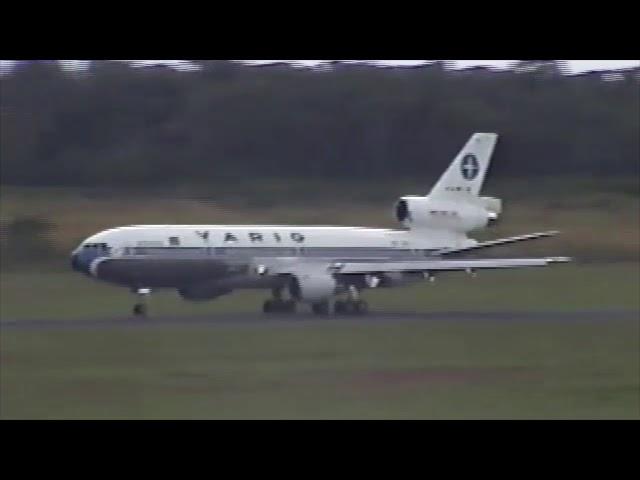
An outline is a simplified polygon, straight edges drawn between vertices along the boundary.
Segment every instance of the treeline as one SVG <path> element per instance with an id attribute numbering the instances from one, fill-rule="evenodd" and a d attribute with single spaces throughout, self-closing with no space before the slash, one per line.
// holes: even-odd
<path id="1" fill-rule="evenodd" d="M 441 171 L 473 131 L 495 131 L 501 135 L 493 169 L 493 176 L 550 175 L 638 175 L 640 134 L 640 92 L 637 74 L 609 83 L 596 76 L 565 76 L 547 66 L 498 72 L 481 69 L 454 72 L 439 64 L 413 69 L 336 64 L 326 71 L 293 68 L 288 66 L 253 67 L 227 61 L 208 61 L 200 71 L 180 72 L 165 68 L 135 68 L 116 62 L 94 62 L 89 72 L 82 74 L 69 73 L 50 63 L 33 62 L 0 79 L 1 180 L 4 185 L 162 185 L 224 182 L 234 178 L 271 177 L 357 178 L 383 180 L 397 176 L 434 175 Z"/>

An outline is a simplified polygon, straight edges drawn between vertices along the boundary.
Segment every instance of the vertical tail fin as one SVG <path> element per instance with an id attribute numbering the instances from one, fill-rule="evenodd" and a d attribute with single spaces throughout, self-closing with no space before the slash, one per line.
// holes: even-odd
<path id="1" fill-rule="evenodd" d="M 474 133 L 444 173 L 433 187 L 429 195 L 430 198 L 465 196 L 470 195 L 477 196 L 482 186 L 498 136 L 494 133 Z"/>

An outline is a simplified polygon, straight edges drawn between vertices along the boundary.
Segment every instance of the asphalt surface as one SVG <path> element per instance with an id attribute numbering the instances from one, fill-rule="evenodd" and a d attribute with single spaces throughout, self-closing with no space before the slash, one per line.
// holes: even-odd
<path id="1" fill-rule="evenodd" d="M 0 320 L 0 330 L 79 329 L 122 328 L 144 328 L 186 326 L 244 325 L 248 326 L 263 325 L 293 325 L 297 324 L 316 325 L 328 322 L 370 323 L 396 323 L 409 321 L 440 322 L 473 322 L 477 321 L 506 322 L 579 322 L 583 321 L 640 320 L 640 312 L 631 310 L 589 310 L 566 312 L 551 311 L 533 312 L 522 311 L 476 312 L 454 312 L 404 313 L 375 312 L 358 316 L 347 315 L 333 316 L 319 316 L 305 313 L 289 314 L 225 314 L 190 316 L 152 316 L 145 318 L 131 317 L 121 317 L 86 319 L 42 319 Z"/>

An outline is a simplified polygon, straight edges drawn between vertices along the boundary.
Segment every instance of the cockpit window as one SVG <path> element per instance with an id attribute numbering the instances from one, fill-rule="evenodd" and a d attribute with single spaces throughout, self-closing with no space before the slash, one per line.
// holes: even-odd
<path id="1" fill-rule="evenodd" d="M 399 222 L 403 222 L 406 220 L 410 220 L 410 212 L 409 207 L 406 200 L 401 199 L 396 205 L 396 218 Z"/>
<path id="2" fill-rule="evenodd" d="M 85 249 L 90 249 L 97 250 L 103 252 L 109 251 L 109 247 L 107 243 L 88 243 L 83 245 L 84 250 Z"/>

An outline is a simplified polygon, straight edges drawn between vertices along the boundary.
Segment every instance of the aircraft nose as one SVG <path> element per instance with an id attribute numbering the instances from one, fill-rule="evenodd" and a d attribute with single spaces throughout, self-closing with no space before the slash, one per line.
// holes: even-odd
<path id="1" fill-rule="evenodd" d="M 81 268 L 80 262 L 77 253 L 72 253 L 71 258 L 71 265 L 72 269 L 78 271 L 82 271 Z"/>

